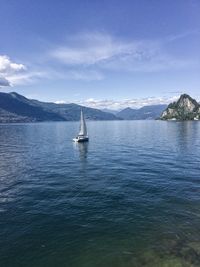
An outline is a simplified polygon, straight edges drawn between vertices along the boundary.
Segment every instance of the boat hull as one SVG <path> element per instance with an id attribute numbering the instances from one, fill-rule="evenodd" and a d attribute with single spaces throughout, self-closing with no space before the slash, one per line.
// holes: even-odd
<path id="1" fill-rule="evenodd" d="M 88 137 L 84 137 L 80 138 L 77 137 L 73 139 L 74 142 L 78 142 L 79 143 L 84 142 L 88 142 L 89 140 L 89 138 Z"/>

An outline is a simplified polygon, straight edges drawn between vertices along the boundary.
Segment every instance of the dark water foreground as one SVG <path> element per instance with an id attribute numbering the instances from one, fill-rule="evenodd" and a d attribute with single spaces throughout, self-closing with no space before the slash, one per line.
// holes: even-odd
<path id="1" fill-rule="evenodd" d="M 7 267 L 64 267 L 175 267 L 200 266 L 200 122 L 184 122 L 134 121 L 122 122 L 89 122 L 88 126 L 91 139 L 89 144 L 73 144 L 71 140 L 77 132 L 78 123 L 52 123 L 9 125 L 0 125 L 0 267 Z"/>

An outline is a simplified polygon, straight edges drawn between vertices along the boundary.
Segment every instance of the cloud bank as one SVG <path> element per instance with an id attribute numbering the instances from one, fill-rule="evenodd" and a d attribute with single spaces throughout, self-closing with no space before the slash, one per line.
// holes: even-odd
<path id="1" fill-rule="evenodd" d="M 149 72 L 159 73 L 163 71 L 172 71 L 190 68 L 199 64 L 195 59 L 189 59 L 184 57 L 184 55 L 178 57 L 167 49 L 169 43 L 176 42 L 182 42 L 184 38 L 191 34 L 200 34 L 195 31 L 193 32 L 188 32 L 171 36 L 161 39 L 147 40 L 125 39 L 121 37 L 117 37 L 104 32 L 93 32 L 81 33 L 70 36 L 61 44 L 54 45 L 54 48 L 47 51 L 37 57 L 36 63 L 29 62 L 30 71 L 24 64 L 14 62 L 6 55 L 0 55 L 0 86 L 3 87 L 33 82 L 35 79 L 40 78 L 55 80 L 69 80 L 90 82 L 91 81 L 100 81 L 107 78 L 114 73 L 117 75 L 122 75 L 126 73 L 132 74 L 138 72 L 142 73 Z"/>
<path id="2" fill-rule="evenodd" d="M 92 33 L 78 34 L 67 39 L 64 45 L 58 46 L 53 50 L 48 53 L 50 57 L 71 69 L 76 68 L 82 68 L 86 71 L 92 69 L 99 73 L 108 71 L 131 72 L 158 72 L 168 70 L 173 70 L 186 68 L 195 64 L 196 62 L 186 59 L 181 59 L 171 55 L 167 51 L 166 46 L 170 43 L 178 40 L 188 35 L 190 33 L 164 38 L 161 40 L 125 40 L 103 33 L 94 32 Z"/>
<path id="3" fill-rule="evenodd" d="M 171 71 L 190 68 L 198 63 L 193 59 L 181 58 L 169 53 L 166 48 L 170 42 L 183 41 L 178 39 L 184 38 L 193 33 L 185 33 L 174 36 L 169 36 L 163 39 L 145 40 L 124 39 L 103 32 L 88 32 L 86 33 L 80 33 L 69 37 L 61 44 L 55 45 L 54 48 L 38 56 L 39 60 L 37 63 L 29 62 L 30 70 L 23 64 L 14 62 L 6 55 L 0 55 L 0 86 L 3 87 L 29 83 L 38 78 L 42 78 L 54 80 L 69 80 L 90 82 L 91 81 L 100 81 L 107 78 L 112 73 L 123 75 L 123 73 L 148 72 L 154 72 Z"/>
<path id="4" fill-rule="evenodd" d="M 89 107 L 100 109 L 105 109 L 120 110 L 128 107 L 132 108 L 136 108 L 136 109 L 144 106 L 153 105 L 164 104 L 168 104 L 177 100 L 179 96 L 174 96 L 172 97 L 153 97 L 137 99 L 127 99 L 119 101 L 111 100 L 102 100 L 88 99 L 84 101 L 79 102 L 79 104 Z"/>
<path id="5" fill-rule="evenodd" d="M 178 96 L 175 96 L 171 97 L 156 97 L 142 98 L 134 99 L 114 100 L 109 99 L 105 100 L 99 100 L 91 98 L 83 101 L 76 101 L 75 103 L 83 106 L 100 109 L 120 110 L 121 110 L 128 107 L 136 109 L 140 108 L 144 106 L 154 105 L 165 104 L 169 105 L 168 104 L 175 101 L 180 97 Z M 63 100 L 59 100 L 54 103 L 61 104 L 70 103 L 68 102 Z"/>

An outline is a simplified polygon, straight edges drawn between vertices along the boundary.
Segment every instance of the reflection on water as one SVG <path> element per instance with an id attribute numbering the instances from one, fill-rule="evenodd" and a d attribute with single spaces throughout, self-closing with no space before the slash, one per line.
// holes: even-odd
<path id="1" fill-rule="evenodd" d="M 87 158 L 88 150 L 89 142 L 83 142 L 77 143 L 79 142 L 74 142 L 74 149 L 79 152 L 79 156 L 81 161 L 85 162 Z"/>
<path id="2" fill-rule="evenodd" d="M 190 150 L 190 146 L 195 142 L 198 137 L 198 121 L 197 123 L 188 121 L 184 122 L 178 122 L 176 125 L 177 136 L 177 140 L 179 143 L 179 147 L 184 150 L 185 149 L 186 154 L 188 149 L 189 150 Z"/>
<path id="3" fill-rule="evenodd" d="M 0 267 L 7 267 L 69 267 L 200 267 L 200 123 L 196 122 L 124 121 L 113 122 L 88 122 L 88 129 L 90 133 L 90 143 L 72 143 L 72 139 L 76 134 L 78 123 L 69 122 L 61 123 L 51 123 L 0 125 Z"/>

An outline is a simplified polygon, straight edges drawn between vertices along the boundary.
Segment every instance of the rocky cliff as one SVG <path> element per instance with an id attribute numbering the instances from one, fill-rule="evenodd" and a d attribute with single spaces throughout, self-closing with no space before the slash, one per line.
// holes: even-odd
<path id="1" fill-rule="evenodd" d="M 182 94 L 184 95 L 181 95 L 177 102 L 171 103 L 167 108 L 162 114 L 160 118 L 160 119 L 165 120 L 200 120 L 200 105 L 196 100 L 192 98 L 188 95 L 186 94 Z"/>

